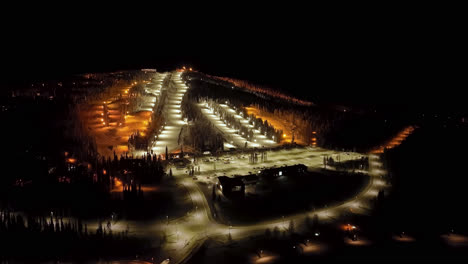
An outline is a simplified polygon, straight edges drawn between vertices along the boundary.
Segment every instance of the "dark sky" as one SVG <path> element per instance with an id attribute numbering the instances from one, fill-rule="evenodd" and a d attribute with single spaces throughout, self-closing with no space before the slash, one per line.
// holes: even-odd
<path id="1" fill-rule="evenodd" d="M 461 89 L 466 87 L 466 41 L 462 33 L 462 25 L 456 16 L 448 19 L 430 15 L 424 18 L 391 16 L 380 19 L 377 15 L 369 18 L 329 19 L 317 21 L 313 19 L 288 22 L 281 20 L 261 21 L 257 23 L 243 23 L 239 21 L 221 29 L 214 28 L 215 20 L 203 25 L 156 25 L 152 27 L 126 27 L 120 23 L 105 23 L 97 25 L 92 23 L 76 23 L 65 29 L 56 26 L 56 22 L 33 24 L 26 28 L 6 27 L 5 46 L 2 50 L 2 86 L 7 87 L 13 84 L 41 78 L 57 78 L 73 73 L 141 68 L 171 69 L 186 64 L 206 73 L 240 78 L 286 91 L 295 95 L 315 100 L 319 97 L 323 100 L 352 101 L 363 103 L 385 103 L 439 105 L 464 105 Z"/>

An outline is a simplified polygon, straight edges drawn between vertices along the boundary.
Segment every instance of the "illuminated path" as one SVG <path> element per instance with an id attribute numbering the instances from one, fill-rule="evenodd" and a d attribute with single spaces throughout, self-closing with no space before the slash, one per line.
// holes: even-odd
<path id="1" fill-rule="evenodd" d="M 226 148 L 236 147 L 237 148 L 244 148 L 247 141 L 247 148 L 251 148 L 256 147 L 258 148 L 263 146 L 268 147 L 272 147 L 277 146 L 277 143 L 272 140 L 267 139 L 264 135 L 260 134 L 260 131 L 253 129 L 255 141 L 249 141 L 243 136 L 238 134 L 238 130 L 229 127 L 221 120 L 219 116 L 215 115 L 212 109 L 210 109 L 206 103 L 201 103 L 197 105 L 201 108 L 201 111 L 223 134 L 225 138 L 228 142 L 224 144 Z M 240 121 L 242 125 L 248 128 L 253 128 L 246 119 L 236 114 L 235 110 L 224 104 L 219 105 L 224 108 L 230 112 L 236 119 Z"/>
<path id="2" fill-rule="evenodd" d="M 165 154 L 166 145 L 169 152 L 178 148 L 179 144 L 178 143 L 179 136 L 182 126 L 186 124 L 182 119 L 181 109 L 181 105 L 182 99 L 184 95 L 188 88 L 184 83 L 181 78 L 181 72 L 172 72 L 169 78 L 170 78 L 169 87 L 167 87 L 168 91 L 168 96 L 166 108 L 166 124 L 164 128 L 152 148 L 153 151 L 157 154 Z"/>
<path id="3" fill-rule="evenodd" d="M 236 120 L 240 121 L 243 126 L 253 129 L 253 131 L 254 136 L 254 140 L 253 145 L 258 147 L 259 146 L 271 147 L 278 146 L 276 142 L 267 138 L 266 136 L 261 134 L 259 130 L 254 129 L 254 126 L 249 124 L 249 121 L 245 118 L 241 116 L 236 114 L 235 110 L 225 104 L 220 104 L 221 108 L 222 107 L 231 113 L 236 119 Z"/>
<path id="4" fill-rule="evenodd" d="M 198 105 L 201 109 L 201 112 L 209 119 L 212 124 L 221 131 L 224 137 L 228 142 L 229 143 L 225 143 L 225 147 L 230 147 L 243 148 L 247 139 L 244 138 L 238 134 L 235 134 L 237 130 L 227 127 L 227 126 L 218 116 L 214 114 L 212 110 L 207 107 L 206 104 L 202 103 Z M 251 146 L 251 142 L 248 142 L 248 145 Z"/>

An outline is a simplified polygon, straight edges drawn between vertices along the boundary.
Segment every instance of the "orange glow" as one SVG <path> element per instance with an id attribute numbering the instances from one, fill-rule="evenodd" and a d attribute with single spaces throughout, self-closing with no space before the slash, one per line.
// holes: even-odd
<path id="1" fill-rule="evenodd" d="M 344 225 L 340 225 L 340 229 L 344 231 L 357 230 L 357 227 L 353 225 L 349 224 L 342 224 Z"/>
<path id="2" fill-rule="evenodd" d="M 103 175 L 106 175 L 107 173 L 107 172 L 104 168 L 103 170 Z"/>
<path id="3" fill-rule="evenodd" d="M 400 242 L 413 242 L 416 240 L 413 237 L 406 235 L 401 236 L 401 238 L 399 235 L 395 235 L 391 237 L 393 238 L 393 239 Z"/>
<path id="4" fill-rule="evenodd" d="M 376 148 L 371 151 L 370 153 L 375 154 L 383 153 L 385 148 L 390 149 L 394 148 L 400 145 L 408 136 L 412 134 L 417 127 L 413 126 L 408 126 L 398 133 L 398 134 L 383 145 Z"/>
<path id="5" fill-rule="evenodd" d="M 464 247 L 468 246 L 468 237 L 463 235 L 457 234 L 452 234 L 448 235 L 442 235 L 441 238 L 449 245 L 455 247 L 459 247 L 463 246 Z"/>
<path id="6" fill-rule="evenodd" d="M 287 135 L 285 134 L 283 134 L 284 139 Z"/>
<path id="7" fill-rule="evenodd" d="M 121 187 L 123 184 L 121 180 L 117 178 L 114 178 L 114 184 L 116 188 L 119 187 Z"/>
<path id="8" fill-rule="evenodd" d="M 151 109 L 137 111 L 131 115 L 127 115 L 132 112 L 129 107 L 129 100 L 126 99 L 130 93 L 131 87 L 142 82 L 139 80 L 130 82 L 120 82 L 115 85 L 109 86 L 101 94 L 97 94 L 95 100 L 92 96 L 87 101 L 82 103 L 82 107 L 79 113 L 80 119 L 85 123 L 85 127 L 88 127 L 90 136 L 94 137 L 98 153 L 105 157 L 113 157 L 114 153 L 118 156 L 130 151 L 128 147 L 128 140 L 132 134 L 138 131 L 144 135 L 148 134 L 147 130 L 151 122 Z"/>
<path id="9" fill-rule="evenodd" d="M 118 145 L 117 148 L 116 152 L 119 153 L 123 153 L 128 152 L 128 146 L 126 145 Z"/>
<path id="10" fill-rule="evenodd" d="M 276 129 L 278 130 L 282 130 L 284 132 L 291 131 L 291 125 L 292 127 L 290 120 L 288 122 L 288 118 L 279 117 L 279 116 L 274 113 L 269 112 L 258 108 L 252 105 L 244 108 L 247 110 L 247 114 L 249 115 L 253 115 L 257 118 L 260 118 L 265 121 L 266 120 L 272 126 Z M 284 133 L 283 138 L 283 142 L 291 142 L 292 138 L 291 134 Z M 303 139 L 299 138 L 301 137 L 296 137 L 295 142 L 299 144 L 306 144 Z"/>
<path id="11" fill-rule="evenodd" d="M 68 160 L 67 158 L 67 162 L 71 163 L 75 163 L 76 161 L 77 160 L 73 158 L 69 158 Z"/>

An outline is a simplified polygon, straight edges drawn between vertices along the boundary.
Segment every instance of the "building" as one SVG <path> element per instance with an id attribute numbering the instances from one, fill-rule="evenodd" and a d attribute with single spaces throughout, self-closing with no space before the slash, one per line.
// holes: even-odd
<path id="1" fill-rule="evenodd" d="M 241 180 L 244 184 L 245 185 L 252 185 L 257 183 L 259 179 L 259 177 L 255 174 L 250 174 L 248 175 L 234 175 L 234 177 Z"/>
<path id="2" fill-rule="evenodd" d="M 225 176 L 220 176 L 216 179 L 218 179 L 217 183 L 217 187 L 225 197 L 229 199 L 236 198 L 243 198 L 245 194 L 245 185 L 243 181 L 241 179 L 237 178 L 232 178 Z"/>
<path id="3" fill-rule="evenodd" d="M 262 177 L 271 178 L 269 177 L 273 178 L 282 176 L 286 176 L 302 174 L 306 172 L 308 167 L 303 164 L 297 164 L 297 165 L 278 167 L 268 168 L 261 171 L 259 171 L 258 175 Z"/>

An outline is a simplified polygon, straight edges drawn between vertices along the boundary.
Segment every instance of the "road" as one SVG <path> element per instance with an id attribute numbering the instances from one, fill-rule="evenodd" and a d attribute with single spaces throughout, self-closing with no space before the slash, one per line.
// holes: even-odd
<path id="1" fill-rule="evenodd" d="M 276 226 L 282 230 L 286 230 L 291 220 L 297 224 L 304 221 L 307 216 L 312 217 L 317 214 L 321 222 L 327 222 L 334 221 L 344 211 L 353 210 L 353 213 L 366 213 L 371 198 L 375 198 L 380 190 L 390 187 L 380 178 L 384 173 L 379 157 L 375 155 L 370 155 L 370 168 L 368 172 L 370 179 L 369 183 L 362 190 L 360 194 L 345 201 L 318 210 L 282 217 L 269 221 L 265 221 L 253 224 L 230 226 L 217 222 L 209 205 L 207 199 L 197 183 L 182 170 L 173 170 L 173 174 L 177 181 L 188 190 L 194 209 L 184 217 L 172 221 L 167 227 L 168 232 L 175 238 L 174 243 L 170 243 L 163 247 L 166 252 L 179 253 L 171 256 L 174 262 L 184 261 L 195 250 L 201 245 L 206 238 L 215 239 L 223 243 L 228 243 L 230 239 L 239 240 L 252 236 L 264 234 L 266 229 L 273 230 Z M 351 159 L 363 155 L 356 153 L 347 154 L 316 148 L 298 148 L 289 150 L 283 150 L 270 154 L 270 164 L 280 163 L 290 165 L 305 162 L 311 170 L 323 166 L 319 161 L 323 155 L 342 155 Z M 254 170 L 258 165 L 241 160 L 237 163 L 224 164 L 216 173 L 232 172 L 242 170 Z M 203 171 L 197 176 L 202 178 L 206 176 L 204 180 L 213 182 L 214 178 L 207 179 L 208 175 L 212 175 L 213 171 L 209 170 Z M 298 230 L 302 227 L 297 225 Z"/>
<path id="2" fill-rule="evenodd" d="M 215 218 L 205 195 L 198 184 L 183 170 L 173 170 L 173 174 L 178 185 L 187 190 L 187 194 L 191 200 L 193 205 L 191 210 L 183 217 L 163 221 L 147 222 L 121 220 L 114 223 L 111 228 L 115 232 L 120 232 L 128 230 L 130 235 L 145 238 L 152 240 L 153 244 L 162 246 L 162 255 L 156 256 L 156 260 L 162 261 L 170 257 L 172 263 L 183 263 L 209 238 L 224 244 L 237 240 L 241 240 L 252 236 L 263 235 L 266 229 L 274 230 L 276 226 L 281 230 L 287 230 L 290 220 L 295 223 L 296 230 L 300 232 L 305 227 L 301 225 L 307 216 L 311 218 L 317 214 L 321 222 L 335 222 L 342 212 L 351 210 L 357 214 L 366 214 L 370 204 L 369 201 L 377 196 L 379 190 L 390 188 L 380 177 L 385 174 L 379 156 L 374 154 L 369 154 L 369 169 L 367 173 L 371 179 L 358 195 L 347 200 L 313 211 L 291 215 L 281 216 L 269 221 L 262 221 L 254 224 L 238 225 L 231 226 L 218 222 Z M 250 164 L 247 160 L 237 158 L 237 155 L 224 155 L 234 158 L 234 162 L 226 164 L 221 162 L 215 172 L 212 168 L 212 161 L 201 164 L 201 172 L 197 176 L 199 180 L 214 183 L 214 174 L 220 175 L 225 173 L 229 175 L 234 172 L 238 173 L 254 171 L 260 166 L 270 167 L 274 165 L 291 165 L 301 163 L 306 164 L 311 171 L 323 167 L 322 163 L 323 155 L 335 157 L 340 154 L 341 160 L 360 158 L 364 154 L 354 153 L 344 153 L 318 148 L 304 147 L 274 151 L 269 151 L 267 162 L 260 164 Z M 97 221 L 88 221 L 88 230 L 92 231 L 98 228 Z M 167 238 L 165 242 L 161 241 L 163 236 Z M 70 219 L 64 219 L 65 223 Z"/>

